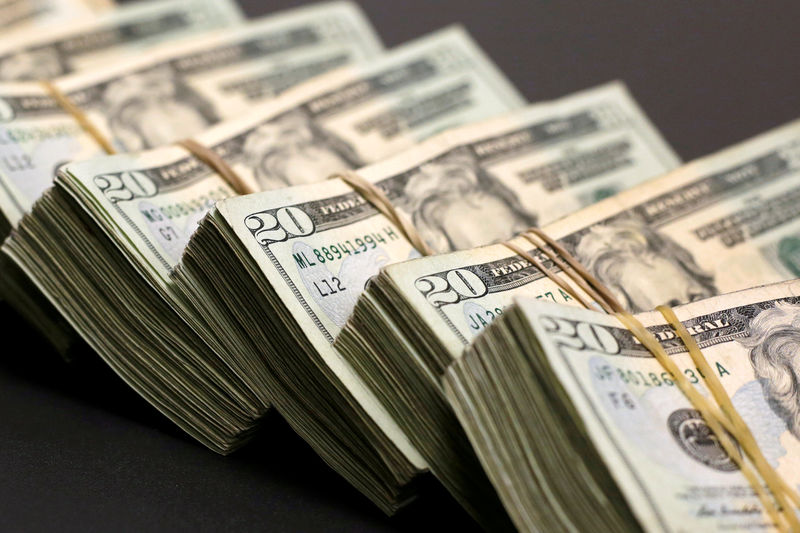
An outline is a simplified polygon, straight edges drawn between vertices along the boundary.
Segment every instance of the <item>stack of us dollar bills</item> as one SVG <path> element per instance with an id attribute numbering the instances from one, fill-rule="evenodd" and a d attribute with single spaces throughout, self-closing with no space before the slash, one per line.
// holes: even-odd
<path id="1" fill-rule="evenodd" d="M 97 66 L 101 67 L 105 61 L 128 58 L 168 41 L 178 42 L 215 30 L 240 26 L 244 20 L 233 2 L 202 0 L 164 0 L 131 4 L 90 17 L 85 16 L 87 9 L 100 3 L 83 2 L 27 0 L 6 3 L 1 9 L 4 31 L 25 20 L 46 26 L 49 31 L 35 31 L 31 28 L 16 32 L 5 33 L 0 42 L 0 83 L 51 80 Z M 12 183 L 4 178 L 1 183 L 0 238 L 4 239 L 19 218 L 53 181 L 49 176 L 58 164 L 68 161 L 72 155 L 63 148 L 46 155 L 50 148 L 59 144 L 69 149 L 69 141 L 59 140 L 72 135 L 55 122 L 42 121 L 41 127 L 6 128 L 4 124 L 14 117 L 14 109 L 3 103 L 3 145 L 18 144 L 22 149 L 3 154 L 3 176 L 15 176 Z M 47 304 L 25 278 L 4 258 L 0 257 L 0 298 L 13 299 L 18 310 L 44 333 L 62 354 L 66 355 L 75 338 L 68 326 Z M 40 85 L 30 94 L 42 94 Z M 51 18 L 58 20 L 58 25 L 47 24 Z M 40 166 L 38 173 L 33 171 L 35 165 Z"/>
<path id="2" fill-rule="evenodd" d="M 245 22 L 234 2 L 214 0 L 153 0 L 118 8 L 98 2 L 32 0 L 0 3 L 0 14 L 10 13 L 0 50 L 0 294 L 66 354 L 76 342 L 85 343 L 130 386 L 195 439 L 216 452 L 229 453 L 246 443 L 273 406 L 325 461 L 388 514 L 417 497 L 419 478 L 430 471 L 488 530 L 678 529 L 766 524 L 765 517 L 697 414 L 656 363 L 611 317 L 577 308 L 578 301 L 542 271 L 567 279 L 542 243 L 519 234 L 540 227 L 662 338 L 679 360 L 681 350 L 650 311 L 660 304 L 690 304 L 677 310 L 703 340 L 732 393 L 751 394 L 740 402 L 758 426 L 761 446 L 791 446 L 794 374 L 780 377 L 754 358 L 752 349 L 776 359 L 766 340 L 742 341 L 772 312 L 781 327 L 799 327 L 789 315 L 796 283 L 778 283 L 800 276 L 800 121 L 789 124 L 684 166 L 620 81 L 530 105 L 462 27 L 452 25 L 386 51 L 362 11 L 349 1 L 314 4 Z M 37 33 L 73 5 L 79 20 Z M 354 175 L 378 192 L 367 198 L 352 185 Z M 663 483 L 640 479 L 668 464 Z M 407 225 L 427 244 L 418 250 Z M 187 150 L 186 138 L 206 151 Z M 768 283 L 777 285 L 722 296 Z"/>
<path id="3" fill-rule="evenodd" d="M 521 297 L 446 372 L 444 382 L 446 394 L 519 531 L 716 531 L 772 529 L 752 488 L 697 410 L 678 389 L 671 376 L 617 319 L 602 313 Z M 797 382 L 797 355 L 800 348 L 800 282 L 794 280 L 703 299 L 674 309 L 677 316 L 703 350 L 706 360 L 754 435 L 764 456 L 791 487 L 800 483 L 798 439 L 800 423 Z M 660 312 L 639 314 L 638 319 L 655 335 L 690 382 L 704 388 L 705 378 Z"/>
<path id="4" fill-rule="evenodd" d="M 423 464 L 403 429 L 332 344 L 369 278 L 386 265 L 415 257 L 418 253 L 395 226 L 340 180 L 281 189 L 220 201 L 192 237 L 170 281 L 191 307 L 192 321 L 211 345 L 221 345 L 231 366 L 259 371 L 270 390 L 274 403 L 298 431 L 313 443 L 341 442 L 342 452 L 368 443 L 396 477 L 419 471 Z M 620 86 L 613 84 L 555 102 L 532 106 L 496 119 L 444 133 L 394 157 L 358 170 L 358 174 L 387 192 L 388 197 L 415 220 L 432 212 L 443 217 L 450 228 L 470 229 L 480 209 L 500 222 L 485 221 L 473 230 L 450 234 L 442 227 L 440 251 L 508 237 L 536 221 L 534 206 L 522 203 L 537 181 L 514 188 L 485 170 L 500 152 L 506 164 L 528 169 L 548 151 L 561 154 L 566 148 L 591 154 L 621 143 L 630 166 L 595 187 L 604 190 L 636 181 L 643 175 L 657 175 L 676 164 L 676 159 Z M 580 204 L 577 189 L 565 194 L 556 187 L 552 194 Z M 225 263 L 206 260 L 213 253 L 226 257 Z M 315 446 L 324 456 L 331 445 Z M 586 199 L 598 192 L 584 188 Z M 352 459 L 365 457 L 363 450 Z"/>

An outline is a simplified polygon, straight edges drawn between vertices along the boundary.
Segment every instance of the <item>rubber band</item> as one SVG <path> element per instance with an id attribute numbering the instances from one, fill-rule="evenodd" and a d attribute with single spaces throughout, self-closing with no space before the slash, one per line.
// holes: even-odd
<path id="1" fill-rule="evenodd" d="M 549 236 L 540 228 L 532 227 L 524 234 L 526 236 L 531 233 L 535 235 L 552 248 L 565 260 L 580 277 L 594 289 L 594 294 L 599 295 L 598 304 L 602 301 L 605 306 L 613 310 L 613 312 L 622 312 L 626 309 L 618 302 L 609 289 L 598 280 L 571 254 L 559 243 L 554 239 Z M 562 269 L 569 274 L 569 269 Z"/>
<path id="2" fill-rule="evenodd" d="M 502 243 L 502 244 L 521 257 L 527 260 L 547 277 L 576 300 L 584 307 L 591 310 L 594 307 L 560 277 L 549 269 L 545 267 L 543 263 L 520 247 L 509 241 Z"/>
<path id="3" fill-rule="evenodd" d="M 76 120 L 83 130 L 87 132 L 102 148 L 109 155 L 117 153 L 111 142 L 77 105 L 76 105 L 53 83 L 44 79 L 40 83 L 51 97 L 58 103 L 61 108 L 72 116 Z"/>
<path id="4" fill-rule="evenodd" d="M 185 139 L 175 143 L 188 151 L 208 166 L 224 179 L 237 194 L 243 195 L 258 192 L 248 185 L 229 164 L 213 150 L 192 139 Z"/>
<path id="5" fill-rule="evenodd" d="M 428 245 L 405 215 L 394 207 L 384 192 L 373 184 L 352 171 L 345 171 L 330 176 L 329 179 L 340 179 L 346 183 L 398 227 L 410 243 L 424 256 L 434 255 L 435 251 Z"/>
<path id="6" fill-rule="evenodd" d="M 607 313 L 613 313 L 614 311 L 604 300 L 601 294 L 594 290 L 591 285 L 587 283 L 583 274 L 587 274 L 582 266 L 573 269 L 561 259 L 558 254 L 548 249 L 547 242 L 543 240 L 544 244 L 535 240 L 531 234 L 532 230 L 528 231 L 520 235 L 538 248 L 576 284 L 587 294 Z M 594 306 L 584 306 L 590 309 L 594 309 Z"/>

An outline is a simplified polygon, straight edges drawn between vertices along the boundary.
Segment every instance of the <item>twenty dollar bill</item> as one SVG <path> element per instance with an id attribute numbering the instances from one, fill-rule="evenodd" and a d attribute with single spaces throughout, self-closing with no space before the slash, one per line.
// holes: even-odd
<path id="1" fill-rule="evenodd" d="M 392 457 L 379 460 L 401 480 L 419 469 L 422 463 L 393 418 L 332 345 L 366 283 L 381 267 L 419 255 L 397 228 L 341 180 L 287 188 L 224 200 L 201 222 L 172 278 L 177 288 L 193 304 L 196 329 L 211 344 L 224 344 L 232 367 L 259 372 L 274 391 L 273 402 L 292 424 L 324 457 L 357 486 L 362 482 L 350 463 L 366 463 L 370 457 Z M 517 219 L 522 225 L 534 223 L 539 205 L 543 216 L 554 216 L 539 179 L 525 179 L 539 168 L 555 167 L 571 157 L 584 157 L 586 173 L 582 177 L 549 185 L 550 195 L 565 207 L 591 201 L 595 190 L 626 186 L 673 168 L 677 160 L 621 86 L 615 84 L 523 109 L 482 123 L 447 132 L 384 161 L 357 170 L 358 174 L 378 187 L 422 229 L 429 243 L 443 250 L 511 236 Z M 316 412 L 331 412 L 330 417 L 320 422 Z M 358 457 L 347 450 L 365 448 Z"/>

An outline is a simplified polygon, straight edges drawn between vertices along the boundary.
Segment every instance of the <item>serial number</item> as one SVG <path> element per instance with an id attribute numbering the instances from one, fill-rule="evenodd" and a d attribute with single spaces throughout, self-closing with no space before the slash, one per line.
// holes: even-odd
<path id="1" fill-rule="evenodd" d="M 351 255 L 357 255 L 376 248 L 380 244 L 384 244 L 401 239 L 392 227 L 387 227 L 382 230 L 344 241 L 314 248 L 308 254 L 304 251 L 294 253 L 293 257 L 298 268 L 302 269 L 339 260 Z"/>
<path id="2" fill-rule="evenodd" d="M 548 291 L 538 295 L 534 298 L 539 299 L 543 299 L 550 300 L 557 303 L 563 303 L 568 302 L 575 299 L 562 289 L 559 288 L 555 291 Z"/>
<path id="3" fill-rule="evenodd" d="M 666 371 L 660 373 L 654 372 L 644 372 L 637 370 L 624 369 L 610 365 L 603 365 L 596 368 L 595 373 L 596 378 L 601 381 L 613 379 L 615 375 L 624 383 L 638 386 L 651 387 L 674 386 L 674 375 Z M 696 368 L 687 368 L 683 370 L 683 374 L 687 377 L 690 383 L 695 384 L 706 378 L 700 369 Z M 721 363 L 716 363 L 716 369 L 720 378 L 731 374 Z"/>
<path id="4" fill-rule="evenodd" d="M 484 310 L 480 312 L 475 312 L 468 314 L 468 325 L 473 331 L 477 332 L 482 330 L 488 326 L 494 319 L 503 314 L 503 307 L 495 307 L 494 309 L 488 310 Z"/>

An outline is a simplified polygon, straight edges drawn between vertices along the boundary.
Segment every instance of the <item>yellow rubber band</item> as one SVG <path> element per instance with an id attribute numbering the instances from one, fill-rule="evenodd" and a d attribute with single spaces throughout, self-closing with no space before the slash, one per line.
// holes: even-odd
<path id="1" fill-rule="evenodd" d="M 558 250 L 551 245 L 548 249 L 548 244 L 546 240 L 539 238 L 543 241 L 541 243 L 532 237 L 533 230 L 529 229 L 530 230 L 520 235 L 539 249 L 543 253 L 557 266 L 577 285 L 596 302 L 605 311 L 610 314 L 615 311 L 608 305 L 601 294 L 594 290 L 592 286 L 585 281 L 585 275 L 588 274 L 579 263 L 577 268 L 572 268 L 557 254 Z M 584 305 L 591 310 L 595 308 Z"/>
<path id="2" fill-rule="evenodd" d="M 394 223 L 407 239 L 422 255 L 428 256 L 436 253 L 425 241 L 415 227 L 404 214 L 396 209 L 382 190 L 352 171 L 345 171 L 330 176 L 329 179 L 340 179 L 346 183 L 376 208 L 393 223 Z"/>
<path id="3" fill-rule="evenodd" d="M 564 259 L 580 277 L 594 289 L 594 293 L 598 295 L 598 302 L 604 302 L 604 307 L 608 307 L 614 312 L 622 312 L 626 309 L 618 302 L 609 289 L 598 280 L 571 254 L 557 241 L 549 236 L 540 228 L 532 227 L 526 233 L 535 235 L 561 255 Z M 569 272 L 569 268 L 564 270 Z"/>
<path id="4" fill-rule="evenodd" d="M 113 154 L 117 153 L 111 142 L 100 130 L 97 126 L 93 124 L 86 114 L 77 106 L 52 82 L 45 80 L 40 82 L 51 97 L 58 103 L 61 108 L 72 116 L 76 120 L 83 130 L 87 132 L 101 147 L 107 154 Z"/>
<path id="5" fill-rule="evenodd" d="M 502 244 L 508 248 L 516 254 L 530 262 L 534 266 L 544 274 L 552 281 L 563 290 L 569 294 L 585 308 L 592 309 L 591 303 L 584 298 L 560 277 L 552 272 L 541 262 L 531 254 L 511 242 L 505 242 Z"/>
<path id="6" fill-rule="evenodd" d="M 175 143 L 188 151 L 207 165 L 225 180 L 237 194 L 241 195 L 254 193 L 256 190 L 250 187 L 227 162 L 213 150 L 192 139 L 185 139 Z"/>

